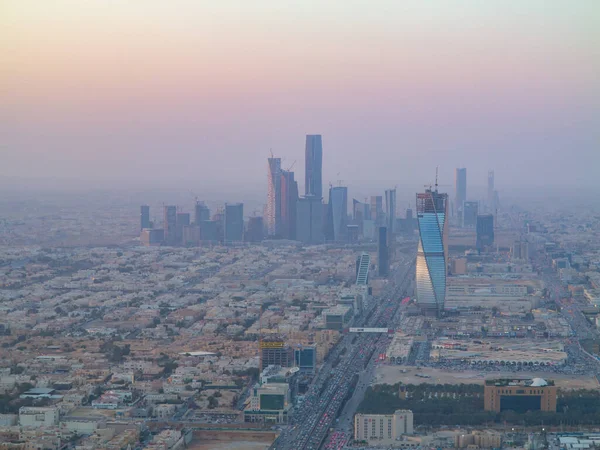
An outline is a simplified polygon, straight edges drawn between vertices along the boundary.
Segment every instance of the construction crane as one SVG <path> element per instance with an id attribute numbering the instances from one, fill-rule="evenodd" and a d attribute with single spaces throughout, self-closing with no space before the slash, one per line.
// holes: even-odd
<path id="1" fill-rule="evenodd" d="M 296 161 L 295 159 L 287 170 L 289 172 L 291 171 L 294 166 L 296 162 Z"/>

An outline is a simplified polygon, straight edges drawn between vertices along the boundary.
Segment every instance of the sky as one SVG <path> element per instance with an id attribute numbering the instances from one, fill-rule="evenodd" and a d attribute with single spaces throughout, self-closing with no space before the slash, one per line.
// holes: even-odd
<path id="1" fill-rule="evenodd" d="M 335 0 L 214 0 L 51 0 L 0 0 L 0 180 L 29 180 L 32 184 L 67 182 L 89 186 L 117 186 L 192 187 L 197 192 L 224 187 L 266 193 L 267 159 L 270 151 L 284 159 L 283 167 L 292 166 L 303 192 L 305 134 L 323 134 L 324 183 L 344 184 L 361 192 L 387 187 L 432 184 L 438 165 L 441 185 L 453 185 L 455 167 L 468 167 L 468 185 L 485 185 L 488 169 L 495 169 L 497 188 L 512 186 L 600 187 L 600 2 L 596 0 L 456 0 Z"/>

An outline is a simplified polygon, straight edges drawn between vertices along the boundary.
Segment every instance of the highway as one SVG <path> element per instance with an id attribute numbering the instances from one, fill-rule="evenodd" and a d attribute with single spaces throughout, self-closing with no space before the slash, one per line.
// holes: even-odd
<path id="1" fill-rule="evenodd" d="M 336 419 L 343 403 L 359 380 L 363 384 L 372 368 L 370 363 L 372 356 L 380 345 L 380 340 L 389 338 L 375 334 L 348 334 L 343 336 L 339 343 L 329 356 L 310 388 L 302 403 L 295 410 L 290 425 L 271 446 L 271 450 L 316 450 L 320 448 L 329 430 Z M 356 320 L 355 327 L 389 327 L 400 304 L 400 299 L 406 295 L 414 277 L 414 258 L 410 258 L 404 263 L 400 264 L 382 295 L 372 301 L 362 316 Z M 340 363 L 333 369 L 331 363 L 337 360 L 340 355 Z M 362 373 L 367 366 L 367 374 Z"/>

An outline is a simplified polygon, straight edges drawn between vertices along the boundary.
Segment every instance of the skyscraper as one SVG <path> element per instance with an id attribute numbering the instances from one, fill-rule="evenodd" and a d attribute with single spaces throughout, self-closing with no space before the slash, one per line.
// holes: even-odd
<path id="1" fill-rule="evenodd" d="M 457 168 L 455 176 L 455 201 L 454 210 L 456 215 L 458 219 L 459 225 L 463 226 L 462 225 L 462 220 L 463 204 L 466 200 L 467 182 L 467 168 Z"/>
<path id="2" fill-rule="evenodd" d="M 389 273 L 389 258 L 388 235 L 388 231 L 386 227 L 379 227 L 378 230 L 378 273 L 380 277 L 387 277 Z"/>
<path id="3" fill-rule="evenodd" d="M 270 236 L 279 236 L 281 232 L 281 159 L 272 157 L 268 159 L 268 183 L 267 202 L 265 210 L 267 233 Z"/>
<path id="4" fill-rule="evenodd" d="M 487 202 L 487 206 L 489 211 L 493 213 L 495 209 L 495 198 L 496 196 L 494 186 L 495 182 L 494 181 L 495 176 L 494 175 L 494 171 L 489 170 L 491 171 L 488 171 L 488 179 Z"/>
<path id="5" fill-rule="evenodd" d="M 296 216 L 297 212 L 298 190 L 297 182 L 294 179 L 294 172 L 288 171 L 282 171 L 281 180 L 281 236 L 286 239 L 296 239 L 296 230 L 297 220 Z"/>
<path id="6" fill-rule="evenodd" d="M 176 213 L 176 222 L 175 243 L 179 245 L 183 243 L 183 228 L 190 225 L 190 214 L 188 213 L 178 212 L 180 213 Z"/>
<path id="7" fill-rule="evenodd" d="M 345 240 L 347 229 L 347 212 L 348 192 L 347 187 L 337 186 L 339 187 L 331 187 L 329 193 L 328 222 L 327 230 L 329 231 L 329 236 L 326 236 L 326 238 L 337 242 L 341 242 Z"/>
<path id="8" fill-rule="evenodd" d="M 147 205 L 142 205 L 141 207 L 140 220 L 140 228 L 141 230 L 151 228 L 150 221 L 150 207 Z"/>
<path id="9" fill-rule="evenodd" d="M 243 216 L 243 203 L 225 203 L 224 222 L 224 243 L 226 244 L 236 242 L 242 242 L 243 240 L 244 225 Z"/>
<path id="10" fill-rule="evenodd" d="M 477 215 L 477 222 L 476 229 L 477 235 L 476 246 L 479 251 L 483 250 L 487 247 L 492 246 L 494 242 L 494 216 L 491 214 L 485 214 L 483 215 Z"/>
<path id="11" fill-rule="evenodd" d="M 321 135 L 306 135 L 305 160 L 305 196 L 314 196 L 320 199 L 323 197 L 322 184 L 322 139 Z"/>
<path id="12" fill-rule="evenodd" d="M 250 242 L 261 242 L 263 239 L 264 230 L 263 232 L 264 225 L 262 216 L 251 216 L 248 221 L 247 231 L 245 237 L 245 241 Z"/>
<path id="13" fill-rule="evenodd" d="M 395 232 L 396 214 L 396 189 L 385 190 L 386 207 L 387 229 L 391 237 Z"/>
<path id="14" fill-rule="evenodd" d="M 202 221 L 206 221 L 210 220 L 210 211 L 208 207 L 204 204 L 204 202 L 197 201 L 195 207 L 195 221 L 196 225 L 199 225 Z"/>
<path id="15" fill-rule="evenodd" d="M 430 315 L 439 315 L 444 309 L 446 290 L 447 262 L 447 230 L 448 194 L 440 193 L 436 190 L 427 189 L 425 193 L 418 193 L 416 197 L 417 216 L 419 232 L 419 237 L 416 266 L 416 283 L 417 303 L 424 313 Z"/>
<path id="16" fill-rule="evenodd" d="M 323 232 L 323 205 L 321 199 L 312 196 L 308 196 L 298 200 L 297 205 L 297 214 L 296 239 L 307 244 L 315 244 L 322 243 L 324 239 Z"/>
<path id="17" fill-rule="evenodd" d="M 383 225 L 383 203 L 382 196 L 371 196 L 370 205 L 371 206 L 370 211 L 370 219 L 374 221 L 376 225 Z"/>
<path id="18" fill-rule="evenodd" d="M 478 209 L 478 202 L 469 201 L 465 201 L 463 204 L 462 223 L 464 228 L 475 228 L 477 223 Z"/>
<path id="19" fill-rule="evenodd" d="M 176 206 L 163 206 L 163 218 L 164 238 L 166 245 L 174 245 L 176 242 L 176 230 L 177 214 L 177 210 Z"/>

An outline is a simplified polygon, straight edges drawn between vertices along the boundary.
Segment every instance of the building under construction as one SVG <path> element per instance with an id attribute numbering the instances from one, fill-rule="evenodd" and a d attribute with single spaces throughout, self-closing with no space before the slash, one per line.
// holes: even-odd
<path id="1" fill-rule="evenodd" d="M 293 349 L 285 343 L 281 336 L 276 335 L 263 338 L 259 343 L 260 355 L 260 367 L 261 371 L 270 365 L 275 365 L 283 367 L 292 367 L 294 364 L 294 360 Z"/>

